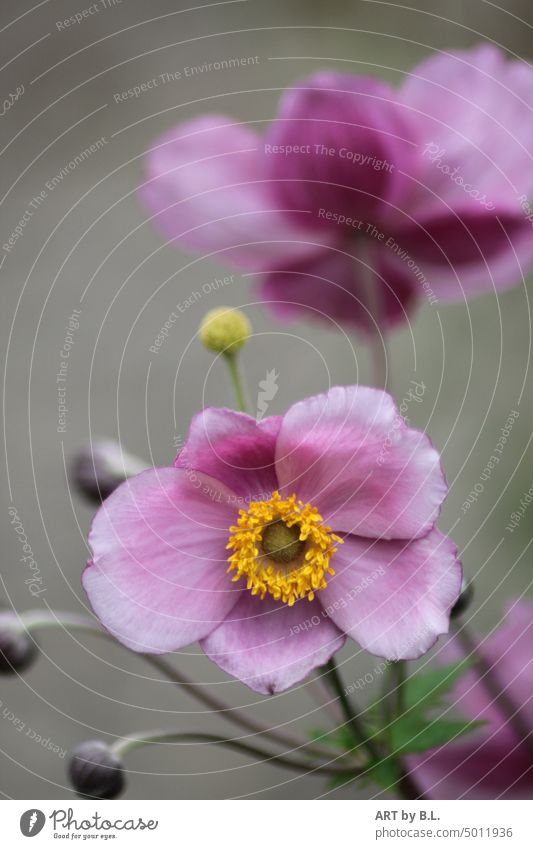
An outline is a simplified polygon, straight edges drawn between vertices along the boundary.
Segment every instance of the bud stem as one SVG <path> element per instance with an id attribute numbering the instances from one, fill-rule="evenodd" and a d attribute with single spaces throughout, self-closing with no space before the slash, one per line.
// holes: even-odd
<path id="1" fill-rule="evenodd" d="M 182 673 L 160 656 L 156 655 L 140 654 L 140 656 L 165 675 L 173 685 L 182 687 L 187 692 L 212 711 L 220 714 L 224 718 L 250 732 L 261 736 L 291 750 L 301 750 L 321 758 L 332 757 L 331 751 L 318 745 L 294 738 L 290 735 L 265 727 L 243 711 L 229 706 L 208 693 L 205 689 L 188 680 Z M 65 630 L 69 628 L 86 631 L 108 639 L 117 644 L 116 640 L 110 634 L 99 627 L 91 618 L 65 612 L 47 613 L 38 610 L 27 611 L 20 616 L 21 629 L 25 629 L 29 634 L 32 630 L 58 628 Z"/>
<path id="2" fill-rule="evenodd" d="M 242 380 L 240 374 L 238 365 L 237 356 L 235 353 L 225 352 L 223 355 L 227 363 L 230 376 L 234 390 L 238 409 L 242 412 L 247 412 L 247 408 Z"/>
<path id="3" fill-rule="evenodd" d="M 121 758 L 126 754 L 143 745 L 173 743 L 189 745 L 196 743 L 201 743 L 225 746 L 266 761 L 270 761 L 291 770 L 308 773 L 313 772 L 336 776 L 344 776 L 351 779 L 363 774 L 363 770 L 352 767 L 331 766 L 327 764 L 315 764 L 309 761 L 289 758 L 269 752 L 259 747 L 233 739 L 224 739 L 212 734 L 189 732 L 178 733 L 172 730 L 154 730 L 138 735 L 121 738 L 109 748 L 116 757 Z"/>

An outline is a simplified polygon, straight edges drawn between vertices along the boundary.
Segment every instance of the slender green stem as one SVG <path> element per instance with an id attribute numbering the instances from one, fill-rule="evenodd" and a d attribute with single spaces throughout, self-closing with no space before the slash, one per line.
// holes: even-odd
<path id="1" fill-rule="evenodd" d="M 395 718 L 402 715 L 406 711 L 405 702 L 405 694 L 406 666 L 405 661 L 390 661 L 388 667 L 385 677 L 382 698 L 380 699 L 382 719 L 382 726 L 388 738 L 389 748 L 392 748 L 392 737 L 391 739 L 392 725 Z"/>
<path id="2" fill-rule="evenodd" d="M 424 799 L 425 797 L 416 785 L 410 774 L 404 769 L 400 759 L 389 753 L 381 753 L 372 738 L 368 736 L 363 724 L 359 720 L 360 713 L 356 709 L 353 703 L 348 698 L 333 657 L 324 668 L 325 672 L 332 687 L 337 694 L 347 722 L 354 734 L 355 739 L 366 750 L 374 764 L 378 764 L 384 761 L 389 760 L 397 762 L 399 771 L 399 777 L 396 784 L 397 789 L 402 798 L 409 799 Z"/>
<path id="3" fill-rule="evenodd" d="M 161 670 L 174 684 L 183 686 L 198 700 L 213 711 L 223 714 L 225 718 L 229 720 L 254 734 L 259 734 L 266 738 L 291 749 L 304 749 L 308 752 L 319 757 L 332 757 L 331 751 L 302 740 L 298 740 L 280 731 L 274 731 L 265 727 L 243 711 L 228 706 L 186 678 L 183 673 L 179 673 L 160 656 L 150 655 L 143 655 L 153 666 Z"/>
<path id="4" fill-rule="evenodd" d="M 225 739 L 212 734 L 192 732 L 178 733 L 172 730 L 154 730 L 120 739 L 110 747 L 115 756 L 122 758 L 126 754 L 143 745 L 162 743 L 204 743 L 225 746 L 263 760 L 271 761 L 282 767 L 299 772 L 315 772 L 333 776 L 357 777 L 363 771 L 352 767 L 348 768 L 331 766 L 326 764 L 315 764 L 308 761 L 292 758 L 287 758 L 281 755 L 272 753 L 262 748 L 239 740 Z"/>
<path id="5" fill-rule="evenodd" d="M 381 284 L 373 271 L 370 252 L 364 239 L 358 239 L 357 256 L 359 262 L 356 272 L 358 282 L 361 288 L 363 303 L 368 311 L 370 325 L 369 329 L 370 333 L 369 347 L 372 360 L 373 382 L 376 388 L 387 389 L 388 363 L 387 341 L 384 333 L 380 329 L 382 325 L 382 318 L 384 310 L 382 300 Z"/>
<path id="6" fill-rule="evenodd" d="M 525 722 L 519 708 L 508 694 L 496 676 L 492 665 L 485 659 L 467 625 L 463 624 L 455 627 L 455 633 L 467 656 L 471 658 L 474 666 L 480 677 L 480 681 L 492 698 L 496 707 L 506 716 L 509 725 L 530 755 L 533 759 L 533 746 L 532 731 L 527 722 Z"/>
<path id="7" fill-rule="evenodd" d="M 395 719 L 403 715 L 406 709 L 405 700 L 405 691 L 406 665 L 404 661 L 390 661 L 384 681 L 383 693 L 380 701 L 381 707 L 382 729 L 389 751 L 393 751 L 394 747 L 393 730 L 393 726 Z"/>
<path id="8" fill-rule="evenodd" d="M 393 696 L 395 692 L 395 670 L 391 661 L 385 673 L 382 694 L 379 704 L 383 730 L 386 735 L 389 748 L 392 748 L 392 724 L 394 720 L 394 701 Z"/>
<path id="9" fill-rule="evenodd" d="M 57 614 L 47 613 L 40 610 L 30 610 L 22 613 L 19 618 L 24 629 L 29 633 L 35 630 L 47 630 L 72 628 L 76 630 L 85 631 L 102 636 L 115 642 L 109 633 L 98 627 L 90 617 L 86 617 L 61 611 Z"/>
<path id="10" fill-rule="evenodd" d="M 381 760 L 381 755 L 371 738 L 370 739 L 364 726 L 359 719 L 359 714 L 352 703 L 349 700 L 341 680 L 335 660 L 332 657 L 324 667 L 325 674 L 332 690 L 337 696 L 345 718 L 354 735 L 355 739 L 361 747 L 365 749 L 372 760 L 377 761 Z"/>
<path id="11" fill-rule="evenodd" d="M 395 681 L 395 704 L 396 716 L 401 716 L 405 711 L 405 692 L 406 670 L 406 662 L 401 660 L 393 662 L 393 669 Z"/>
<path id="12" fill-rule="evenodd" d="M 225 353 L 224 357 L 227 363 L 232 383 L 235 393 L 237 405 L 238 409 L 243 412 L 247 412 L 247 407 L 243 384 L 239 369 L 237 355 L 234 353 Z"/>
<path id="13" fill-rule="evenodd" d="M 369 343 L 371 353 L 373 370 L 373 382 L 376 387 L 387 390 L 388 378 L 388 356 L 386 340 L 383 335 L 376 331 L 372 335 L 371 339 Z"/>
<path id="14" fill-rule="evenodd" d="M 427 798 L 417 785 L 410 772 L 406 771 L 400 759 L 400 776 L 397 783 L 397 787 L 400 794 L 404 799 L 411 799 L 426 800 Z"/>
<path id="15" fill-rule="evenodd" d="M 271 740 L 281 746 L 291 750 L 304 750 L 315 757 L 332 758 L 331 751 L 318 745 L 297 739 L 280 731 L 275 731 L 264 726 L 243 711 L 229 706 L 189 680 L 178 670 L 161 656 L 141 654 L 142 658 L 167 677 L 172 685 L 182 687 L 199 702 L 214 712 L 220 713 L 224 718 L 250 732 Z M 91 618 L 64 612 L 52 613 L 37 611 L 27 611 L 20 616 L 21 623 L 28 633 L 34 630 L 61 628 L 70 628 L 86 631 L 105 638 L 116 644 L 116 640 L 107 632 L 97 626 Z"/>

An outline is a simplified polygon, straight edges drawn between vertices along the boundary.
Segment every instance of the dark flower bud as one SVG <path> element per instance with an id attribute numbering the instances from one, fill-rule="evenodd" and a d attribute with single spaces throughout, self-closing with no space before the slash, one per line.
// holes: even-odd
<path id="1" fill-rule="evenodd" d="M 147 464 L 140 459 L 123 451 L 119 443 L 113 440 L 99 440 L 88 444 L 77 453 L 72 460 L 70 477 L 72 482 L 80 492 L 92 502 L 100 503 L 111 494 L 118 485 L 128 478 L 139 473 L 147 468 Z"/>
<path id="2" fill-rule="evenodd" d="M 455 604 L 452 608 L 450 616 L 453 620 L 463 615 L 466 610 L 470 607 L 474 595 L 473 582 L 463 578 L 461 592 Z"/>
<path id="3" fill-rule="evenodd" d="M 80 744 L 72 752 L 68 770 L 69 778 L 74 788 L 80 796 L 90 798 L 113 799 L 121 794 L 125 786 L 124 769 L 122 763 L 105 742 L 96 740 L 91 740 Z"/>
<path id="4" fill-rule="evenodd" d="M 39 652 L 35 642 L 23 629 L 14 614 L 7 612 L 0 614 L 0 674 L 14 674 L 19 673 L 29 667 Z"/>

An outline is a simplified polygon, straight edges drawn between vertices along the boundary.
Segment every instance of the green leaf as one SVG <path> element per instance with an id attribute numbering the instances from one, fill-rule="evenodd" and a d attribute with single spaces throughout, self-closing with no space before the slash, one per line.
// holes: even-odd
<path id="1" fill-rule="evenodd" d="M 441 707 L 445 702 L 444 696 L 450 691 L 459 679 L 472 665 L 472 659 L 466 659 L 443 667 L 432 668 L 428 671 L 413 673 L 407 678 L 404 684 L 404 700 L 406 709 L 413 709 L 420 715 L 425 714 L 432 709 Z M 383 693 L 369 705 L 365 712 L 365 720 L 379 731 L 382 721 L 384 698 Z"/>
<path id="2" fill-rule="evenodd" d="M 343 751 L 351 751 L 357 746 L 350 729 L 347 725 L 331 731 L 327 731 L 322 729 L 313 729 L 308 732 L 309 739 L 315 742 L 325 745 L 329 745 L 336 749 Z"/>
<path id="3" fill-rule="evenodd" d="M 370 772 L 370 776 L 373 781 L 385 790 L 393 791 L 400 777 L 400 767 L 397 761 L 389 759 L 384 759 L 372 766 Z"/>
<path id="4" fill-rule="evenodd" d="M 312 728 L 307 733 L 309 739 L 314 742 L 321 742 L 325 743 L 332 732 L 330 732 L 320 728 Z"/>
<path id="5" fill-rule="evenodd" d="M 472 659 L 467 659 L 442 667 L 433 668 L 426 672 L 414 674 L 407 679 L 404 686 L 406 708 L 416 708 L 418 713 L 429 708 L 440 706 L 442 702 L 442 697 L 448 693 L 459 679 L 472 665 Z"/>
<path id="6" fill-rule="evenodd" d="M 395 755 L 400 755 L 423 752 L 452 741 L 485 725 L 484 721 L 455 720 L 439 719 L 429 720 L 420 715 L 410 711 L 401 716 L 392 724 L 390 737 Z"/>
<path id="7" fill-rule="evenodd" d="M 385 758 L 367 766 L 366 771 L 363 775 L 353 775 L 349 771 L 344 775 L 335 776 L 328 781 L 328 789 L 334 789 L 346 785 L 356 780 L 362 789 L 376 784 L 389 792 L 393 792 L 400 777 L 400 767 L 398 763 L 389 758 Z"/>

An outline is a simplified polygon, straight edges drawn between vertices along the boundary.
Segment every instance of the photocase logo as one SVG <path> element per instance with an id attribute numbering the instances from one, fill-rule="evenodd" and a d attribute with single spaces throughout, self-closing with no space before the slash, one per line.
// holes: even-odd
<path id="1" fill-rule="evenodd" d="M 23 813 L 20 819 L 20 829 L 23 835 L 27 837 L 33 837 L 40 833 L 44 826 L 46 821 L 45 813 L 37 809 L 30 809 Z"/>
<path id="2" fill-rule="evenodd" d="M 279 375 L 274 368 L 266 372 L 266 378 L 258 382 L 259 390 L 257 398 L 257 413 L 256 417 L 257 421 L 261 421 L 268 409 L 268 405 L 274 398 L 278 391 L 278 386 L 277 382 Z"/>

